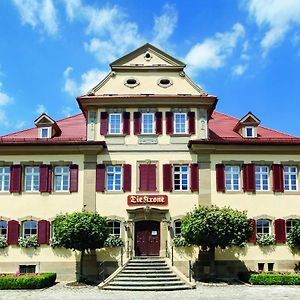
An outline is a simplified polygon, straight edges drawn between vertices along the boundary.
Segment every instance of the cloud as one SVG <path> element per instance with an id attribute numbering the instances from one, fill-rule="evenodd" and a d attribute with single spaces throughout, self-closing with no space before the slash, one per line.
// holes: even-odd
<path id="1" fill-rule="evenodd" d="M 61 110 L 61 115 L 65 117 L 68 117 L 72 115 L 73 113 L 74 115 L 73 108 L 69 106 L 63 106 Z"/>
<path id="2" fill-rule="evenodd" d="M 239 65 L 234 66 L 232 69 L 232 71 L 233 75 L 238 76 L 240 76 L 244 74 L 248 66 L 246 65 L 239 64 Z"/>
<path id="3" fill-rule="evenodd" d="M 19 13 L 21 18 L 22 24 L 27 24 L 35 28 L 42 26 L 43 28 L 48 34 L 53 36 L 57 34 L 58 30 L 58 22 L 56 14 L 56 10 L 52 0 L 12 0 Z"/>
<path id="4" fill-rule="evenodd" d="M 186 62 L 189 67 L 190 71 L 194 72 L 203 70 L 208 69 L 217 69 L 223 67 L 226 63 L 226 61 L 233 51 L 237 44 L 245 35 L 245 29 L 240 23 L 236 23 L 232 28 L 232 30 L 227 32 L 221 33 L 216 33 L 214 37 L 205 39 L 202 43 L 198 43 L 191 48 L 185 57 L 184 61 Z"/>
<path id="5" fill-rule="evenodd" d="M 8 94 L 3 91 L 2 92 L 2 87 L 3 85 L 1 81 L 0 84 L 0 106 L 4 106 L 12 103 L 13 102 L 13 98 L 8 95 Z"/>
<path id="6" fill-rule="evenodd" d="M 260 43 L 263 51 L 263 55 L 265 56 L 271 48 L 276 46 L 285 39 L 287 33 L 292 30 L 294 25 L 300 24 L 300 0 L 263 0 L 265 1 L 257 0 L 250 0 L 247 4 L 246 8 L 247 8 L 249 15 L 253 18 L 260 29 L 266 30 L 262 39 Z"/>
<path id="7" fill-rule="evenodd" d="M 15 129 L 19 130 L 25 128 L 26 124 L 27 126 L 27 121 L 17 121 L 15 124 Z"/>
<path id="8" fill-rule="evenodd" d="M 42 104 L 38 104 L 36 108 L 36 113 L 38 113 L 40 115 L 44 113 L 48 113 L 45 111 L 47 111 L 45 106 Z"/>

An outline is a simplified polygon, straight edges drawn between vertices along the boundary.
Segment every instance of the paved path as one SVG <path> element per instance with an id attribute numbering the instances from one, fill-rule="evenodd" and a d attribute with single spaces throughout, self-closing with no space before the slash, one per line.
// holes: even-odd
<path id="1" fill-rule="evenodd" d="M 81 300 L 97 299 L 110 300 L 116 299 L 121 300 L 165 300 L 176 299 L 181 300 L 212 299 L 233 300 L 237 299 L 242 300 L 280 300 L 289 299 L 300 300 L 300 286 L 271 286 L 267 287 L 259 286 L 233 285 L 222 285 L 214 286 L 198 285 L 197 289 L 193 290 L 166 292 L 133 292 L 101 291 L 96 287 L 68 287 L 63 283 L 59 283 L 52 287 L 41 290 L 0 291 L 0 299 L 11 299 L 18 300 L 29 299 L 33 300 L 37 299 L 42 300 L 46 299 Z"/>

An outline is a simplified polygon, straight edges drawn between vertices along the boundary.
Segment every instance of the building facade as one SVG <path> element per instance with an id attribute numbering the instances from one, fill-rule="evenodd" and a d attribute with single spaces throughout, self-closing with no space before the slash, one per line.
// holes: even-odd
<path id="1" fill-rule="evenodd" d="M 80 254 L 51 246 L 51 223 L 57 214 L 84 210 L 95 211 L 108 218 L 111 233 L 121 237 L 125 245 L 122 251 L 118 248 L 105 248 L 87 255 L 85 272 L 89 275 L 99 275 L 99 268 L 105 264 L 107 274 L 111 273 L 121 261 L 135 255 L 158 255 L 169 258 L 172 251 L 175 264 L 183 273 L 187 272 L 188 260 L 195 260 L 198 255 L 198 248 L 172 248 L 172 239 L 180 234 L 180 219 L 198 205 L 228 206 L 241 210 L 246 210 L 252 221 L 254 231 L 252 238 L 243 249 L 234 248 L 216 251 L 215 258 L 218 273 L 231 277 L 244 268 L 291 271 L 300 260 L 299 253 L 294 252 L 286 245 L 286 236 L 300 217 L 299 175 L 300 161 L 300 139 L 262 126 L 259 119 L 250 111 L 240 120 L 216 111 L 217 97 L 209 95 L 185 74 L 185 64 L 153 46 L 146 44 L 112 63 L 110 73 L 95 87 L 85 95 L 76 98 L 82 113 L 57 121 L 44 113 L 36 120 L 34 128 L 2 136 L 0 140 L 0 236 L 7 241 L 8 247 L 0 249 L 0 272 L 32 271 L 39 272 L 55 271 L 61 279 L 74 279 Z M 18 247 L 18 238 L 37 235 L 40 246 L 36 249 Z M 273 235 L 277 244 L 260 248 L 255 242 L 258 236 Z M 203 251 L 203 263 L 199 269 L 205 274 L 211 272 Z"/>

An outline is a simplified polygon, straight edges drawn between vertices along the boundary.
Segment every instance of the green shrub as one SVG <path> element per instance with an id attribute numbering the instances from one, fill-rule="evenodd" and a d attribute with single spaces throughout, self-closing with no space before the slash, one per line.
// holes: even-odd
<path id="1" fill-rule="evenodd" d="M 32 235 L 34 236 L 20 237 L 18 240 L 18 245 L 23 248 L 35 248 L 35 249 L 40 246 L 38 242 L 37 237 L 36 235 Z"/>
<path id="2" fill-rule="evenodd" d="M 191 246 L 191 245 L 187 243 L 184 237 L 180 236 L 173 238 L 173 243 L 175 247 L 182 247 Z"/>
<path id="3" fill-rule="evenodd" d="M 56 273 L 46 273 L 42 274 L 29 274 L 19 275 L 1 274 L 0 277 L 0 290 L 9 289 L 37 289 L 51 286 L 55 283 L 56 277 Z"/>
<path id="4" fill-rule="evenodd" d="M 283 272 L 270 272 L 262 273 L 246 272 L 242 272 L 238 274 L 238 275 L 241 280 L 256 285 L 300 285 L 300 274 L 295 273 Z"/>
<path id="5" fill-rule="evenodd" d="M 0 248 L 4 248 L 8 246 L 7 240 L 6 237 L 0 237 Z"/>
<path id="6" fill-rule="evenodd" d="M 120 247 L 124 246 L 124 243 L 122 239 L 118 236 L 113 235 L 109 235 L 107 239 L 105 240 L 104 245 L 106 247 Z"/>
<path id="7" fill-rule="evenodd" d="M 274 245 L 275 243 L 275 239 L 274 235 L 265 234 L 263 235 L 257 235 L 256 238 L 256 244 L 260 246 L 265 246 Z"/>

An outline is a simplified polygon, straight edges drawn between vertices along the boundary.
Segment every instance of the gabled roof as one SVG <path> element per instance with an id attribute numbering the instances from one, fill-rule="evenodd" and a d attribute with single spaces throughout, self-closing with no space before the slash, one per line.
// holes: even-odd
<path id="1" fill-rule="evenodd" d="M 35 125 L 44 124 L 52 124 L 52 125 L 56 123 L 55 120 L 54 120 L 49 116 L 45 113 L 43 113 L 35 120 L 34 121 Z"/>

